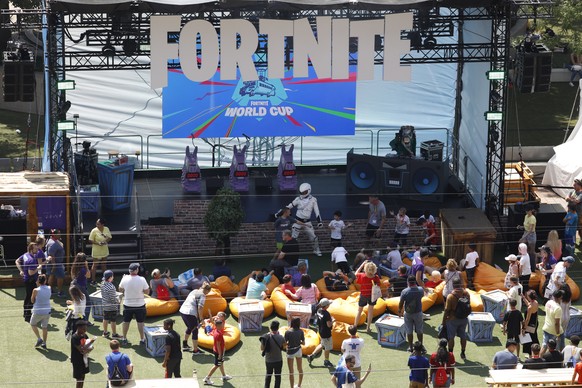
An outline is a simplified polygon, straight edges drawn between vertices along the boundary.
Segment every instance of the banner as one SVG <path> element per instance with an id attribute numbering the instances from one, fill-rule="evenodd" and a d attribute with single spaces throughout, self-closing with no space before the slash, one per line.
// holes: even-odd
<path id="1" fill-rule="evenodd" d="M 351 66 L 349 80 L 318 79 L 312 67 L 309 67 L 309 78 L 292 78 L 292 71 L 287 71 L 284 79 L 269 79 L 266 75 L 266 70 L 259 70 L 259 81 L 220 81 L 220 72 L 216 72 L 212 79 L 199 83 L 191 81 L 179 70 L 168 70 L 168 86 L 163 89 L 162 109 L 163 113 L 162 134 L 164 138 L 253 137 L 353 135 L 355 131 L 356 86 L 356 67 Z"/>

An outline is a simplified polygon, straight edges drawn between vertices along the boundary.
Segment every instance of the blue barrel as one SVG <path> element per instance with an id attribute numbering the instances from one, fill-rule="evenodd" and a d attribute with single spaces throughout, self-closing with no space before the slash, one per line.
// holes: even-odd
<path id="1" fill-rule="evenodd" d="M 105 161 L 98 164 L 98 168 L 99 185 L 101 193 L 101 198 L 102 206 L 111 210 L 117 210 L 130 208 L 133 186 L 134 163 L 129 163 L 116 165 L 111 161 Z"/>

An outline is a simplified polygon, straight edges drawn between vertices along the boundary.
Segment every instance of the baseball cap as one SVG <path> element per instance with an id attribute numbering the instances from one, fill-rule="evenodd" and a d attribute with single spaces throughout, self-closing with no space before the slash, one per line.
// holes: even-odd
<path id="1" fill-rule="evenodd" d="M 129 267 L 129 271 L 131 272 L 138 271 L 140 267 L 139 263 L 131 263 Z"/>
<path id="2" fill-rule="evenodd" d="M 576 261 L 575 260 L 572 256 L 568 256 L 561 259 L 565 262 L 569 262 L 568 263 L 572 264 Z"/>
<path id="3" fill-rule="evenodd" d="M 103 280 L 108 280 L 114 276 L 114 275 L 113 271 L 109 270 L 106 270 L 103 274 Z"/>
<path id="4" fill-rule="evenodd" d="M 505 257 L 505 260 L 508 261 L 515 261 L 517 260 L 517 256 L 513 254 L 508 255 L 510 256 Z"/>
<path id="5" fill-rule="evenodd" d="M 319 306 L 322 307 L 326 307 L 332 304 L 332 303 L 329 299 L 325 298 L 322 298 L 319 302 Z"/>

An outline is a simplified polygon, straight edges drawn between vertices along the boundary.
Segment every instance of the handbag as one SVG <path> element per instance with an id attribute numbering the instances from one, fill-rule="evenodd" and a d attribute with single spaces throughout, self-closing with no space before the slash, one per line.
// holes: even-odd
<path id="1" fill-rule="evenodd" d="M 375 284 L 372 282 L 373 283 L 372 288 L 371 297 L 371 301 L 374 302 L 381 298 L 382 294 L 380 286 Z"/>
<path id="2" fill-rule="evenodd" d="M 448 339 L 448 335 L 447 328 L 446 324 L 443 324 L 438 327 L 438 331 L 437 336 L 439 339 Z"/>
<path id="3" fill-rule="evenodd" d="M 525 327 L 525 332 L 528 333 L 534 333 L 536 332 L 536 328 L 532 326 L 529 326 L 529 325 Z"/>

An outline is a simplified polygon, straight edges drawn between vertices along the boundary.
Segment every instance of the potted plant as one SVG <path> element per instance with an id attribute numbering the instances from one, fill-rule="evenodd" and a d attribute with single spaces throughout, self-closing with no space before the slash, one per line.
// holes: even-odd
<path id="1" fill-rule="evenodd" d="M 215 255 L 230 255 L 230 238 L 238 233 L 244 217 L 244 212 L 241 205 L 240 196 L 238 193 L 229 188 L 221 188 L 211 201 L 204 217 L 204 223 L 209 237 L 216 241 Z"/>

